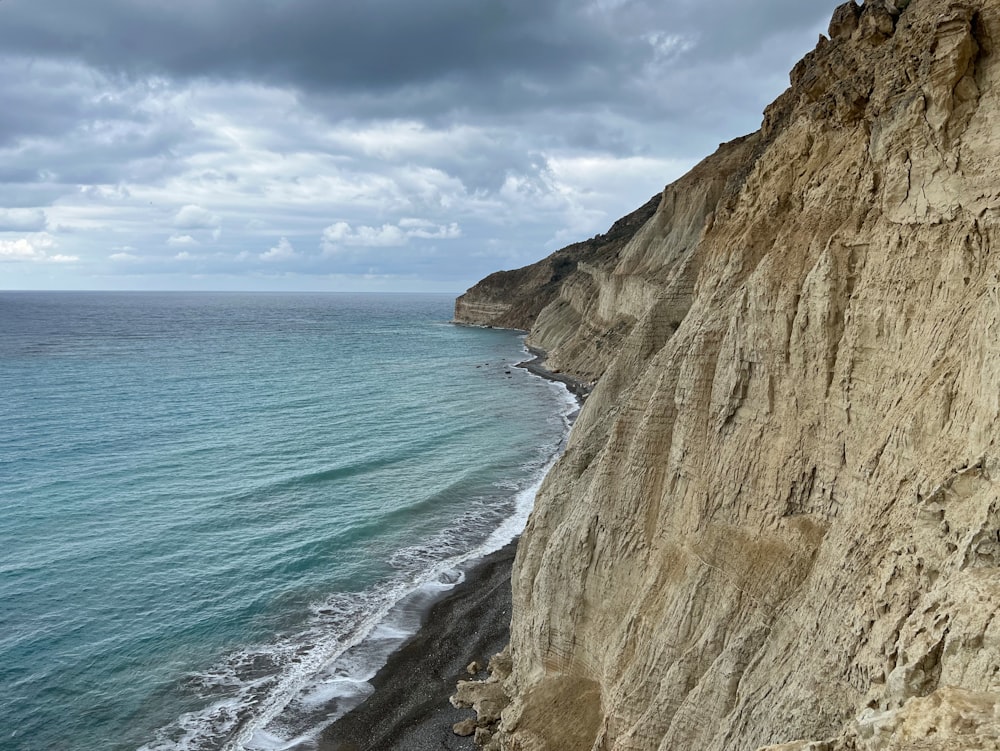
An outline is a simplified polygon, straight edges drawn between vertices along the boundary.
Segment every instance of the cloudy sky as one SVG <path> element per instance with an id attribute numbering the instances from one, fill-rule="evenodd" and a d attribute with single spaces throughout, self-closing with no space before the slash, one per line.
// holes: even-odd
<path id="1" fill-rule="evenodd" d="M 816 43 L 836 3 L 818 0 L 437 0 L 0 0 L 0 289 L 255 289 L 461 291 L 490 271 L 527 264 L 564 245 L 602 232 L 725 141 L 759 128 L 763 107 L 787 86 L 790 67 Z"/>

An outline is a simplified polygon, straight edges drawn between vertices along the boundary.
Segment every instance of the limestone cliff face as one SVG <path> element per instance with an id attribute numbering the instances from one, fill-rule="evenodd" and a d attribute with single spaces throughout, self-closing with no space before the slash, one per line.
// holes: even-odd
<path id="1" fill-rule="evenodd" d="M 511 701 L 490 744 L 505 751 L 747 750 L 999 749 L 1000 745 L 1000 405 L 1000 58 L 1000 0 L 880 2 L 838 7 L 829 34 L 792 72 L 792 87 L 767 110 L 762 131 L 726 146 L 664 192 L 657 209 L 616 254 L 578 262 L 534 319 L 530 340 L 549 351 L 551 366 L 600 380 L 574 428 L 566 454 L 546 479 L 517 555 L 509 669 L 496 673 Z"/>
<path id="2" fill-rule="evenodd" d="M 454 320 L 459 323 L 509 328 L 530 329 L 541 311 L 558 296 L 562 286 L 573 279 L 582 264 L 603 265 L 613 261 L 628 242 L 653 214 L 659 202 L 658 195 L 637 210 L 617 221 L 607 233 L 569 246 L 530 266 L 515 270 L 496 272 L 485 278 L 456 300 Z"/>

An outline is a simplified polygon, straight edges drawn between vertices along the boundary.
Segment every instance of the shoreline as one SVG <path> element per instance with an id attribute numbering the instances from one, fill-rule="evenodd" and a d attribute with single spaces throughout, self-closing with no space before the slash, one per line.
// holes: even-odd
<path id="1" fill-rule="evenodd" d="M 412 751 L 464 751 L 476 748 L 472 738 L 455 736 L 452 725 L 471 716 L 471 710 L 454 708 L 448 701 L 459 680 L 472 678 L 465 668 L 474 660 L 484 667 L 475 677 L 486 678 L 485 666 L 489 658 L 507 645 L 511 610 L 510 575 L 517 543 L 516 539 L 503 548 L 475 562 L 466 572 L 465 579 L 431 607 L 416 634 L 390 656 L 387 662 L 370 681 L 375 690 L 367 699 L 324 730 L 317 744 L 318 751 L 386 751 L 393 749 Z"/>
<path id="2" fill-rule="evenodd" d="M 563 383 L 571 393 L 575 395 L 581 408 L 597 382 L 587 384 L 578 379 L 544 367 L 547 354 L 544 350 L 524 343 L 524 347 L 532 357 L 528 360 L 516 363 L 514 367 L 520 367 L 538 376 L 551 381 Z M 524 329 L 499 327 L 471 323 L 453 320 L 449 323 L 458 326 L 516 332 L 526 337 L 530 332 Z"/>
<path id="3" fill-rule="evenodd" d="M 458 680 L 485 679 L 488 660 L 508 645 L 511 614 L 511 572 L 520 535 L 502 548 L 470 564 L 463 580 L 426 611 L 418 631 L 394 652 L 369 682 L 375 690 L 363 702 L 328 726 L 319 737 L 316 751 L 470 751 L 476 748 L 473 738 L 454 735 L 452 725 L 475 716 L 471 710 L 454 708 L 447 699 L 455 693 Z M 513 365 L 544 379 L 561 383 L 575 396 L 580 411 L 593 386 L 543 367 L 545 352 L 525 345 L 532 358 Z M 482 669 L 473 676 L 465 668 L 476 661 Z"/>
<path id="4" fill-rule="evenodd" d="M 545 351 L 525 344 L 525 347 L 532 356 L 532 359 L 517 363 L 516 366 L 525 369 L 535 375 L 551 381 L 562 383 L 577 399 L 578 403 L 581 408 L 593 389 L 595 384 L 589 384 L 571 376 L 555 371 L 550 370 L 543 365 L 547 356 Z"/>

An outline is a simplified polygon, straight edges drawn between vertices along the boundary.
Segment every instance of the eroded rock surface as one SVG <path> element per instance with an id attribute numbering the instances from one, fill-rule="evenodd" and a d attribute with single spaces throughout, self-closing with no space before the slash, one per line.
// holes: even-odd
<path id="1" fill-rule="evenodd" d="M 509 703 L 487 748 L 509 751 L 583 751 L 996 749 L 1000 727 L 1000 355 L 1000 66 L 993 41 L 1000 38 L 1000 0 L 911 0 L 837 8 L 830 33 L 792 72 L 792 87 L 767 109 L 760 132 L 727 144 L 663 193 L 656 210 L 617 251 L 580 258 L 531 320 L 531 343 L 549 351 L 549 366 L 598 382 L 575 426 L 566 453 L 544 483 L 515 562 L 510 675 L 500 681 Z M 509 298 L 478 288 L 465 303 L 468 321 L 484 323 L 467 304 L 505 306 Z"/>

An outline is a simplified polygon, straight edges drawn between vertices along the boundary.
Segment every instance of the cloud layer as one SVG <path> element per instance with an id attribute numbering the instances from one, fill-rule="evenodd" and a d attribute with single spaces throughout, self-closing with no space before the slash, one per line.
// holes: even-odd
<path id="1" fill-rule="evenodd" d="M 689 0 L 514 0 L 336 3 L 319 0 L 177 0 L 171 3 L 49 0 L 0 3 L 0 53 L 7 74 L 0 82 L 0 270 L 2 287 L 412 289 L 459 291 L 489 271 L 528 263 L 567 242 L 595 235 L 725 141 L 758 127 L 762 107 L 785 87 L 789 67 L 811 46 L 834 6 L 790 1 L 693 3 Z"/>

